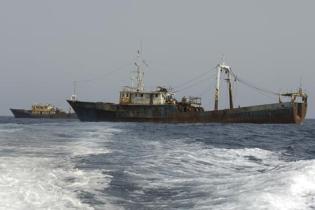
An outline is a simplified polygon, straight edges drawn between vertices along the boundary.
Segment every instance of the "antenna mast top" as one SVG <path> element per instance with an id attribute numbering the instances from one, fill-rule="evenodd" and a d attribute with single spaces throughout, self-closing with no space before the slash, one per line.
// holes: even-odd
<path id="1" fill-rule="evenodd" d="M 137 88 L 136 86 L 138 92 L 139 91 L 144 91 L 144 75 L 143 66 L 142 53 L 139 49 L 137 52 L 137 62 L 136 60 L 135 64 L 137 68 L 136 72 Z"/>
<path id="2" fill-rule="evenodd" d="M 73 94 L 71 95 L 71 99 L 72 101 L 76 101 L 77 99 L 77 94 L 76 96 L 77 88 L 77 81 L 73 81 Z"/>
<path id="3" fill-rule="evenodd" d="M 221 59 L 221 64 L 224 65 L 225 63 L 225 55 L 223 53 Z"/>

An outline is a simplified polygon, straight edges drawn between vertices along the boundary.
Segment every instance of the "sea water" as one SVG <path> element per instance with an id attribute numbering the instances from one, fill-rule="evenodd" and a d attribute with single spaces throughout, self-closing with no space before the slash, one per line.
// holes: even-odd
<path id="1" fill-rule="evenodd" d="M 266 125 L 244 124 L 166 124 L 144 123 L 83 123 L 78 121 L 25 119 L 19 120 L 7 117 L 0 117 L 0 209 L 161 209 L 212 209 L 219 210 L 234 209 L 251 210 L 255 209 L 288 210 L 315 209 L 315 120 L 308 120 L 302 125 Z"/>

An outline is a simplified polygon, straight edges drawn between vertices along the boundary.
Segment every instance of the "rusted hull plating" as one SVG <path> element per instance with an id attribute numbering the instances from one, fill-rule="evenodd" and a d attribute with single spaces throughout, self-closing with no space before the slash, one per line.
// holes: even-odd
<path id="1" fill-rule="evenodd" d="M 290 102 L 261 105 L 215 111 L 193 112 L 180 112 L 175 105 L 122 105 L 109 103 L 97 102 L 69 101 L 68 102 L 75 111 L 78 117 L 82 121 L 104 121 L 127 122 L 153 122 L 176 123 L 244 123 L 295 123 L 299 124 L 304 121 L 307 109 L 307 103 Z"/>

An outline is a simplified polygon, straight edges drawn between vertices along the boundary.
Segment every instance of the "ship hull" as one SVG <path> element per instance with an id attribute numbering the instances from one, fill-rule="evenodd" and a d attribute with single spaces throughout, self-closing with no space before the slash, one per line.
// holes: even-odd
<path id="1" fill-rule="evenodd" d="M 35 118 L 52 119 L 73 119 L 77 118 L 77 117 L 75 113 L 69 113 L 61 112 L 53 114 L 33 114 L 31 110 L 19 109 L 10 109 L 15 118 Z"/>
<path id="2" fill-rule="evenodd" d="M 103 121 L 126 122 L 153 122 L 176 123 L 255 123 L 295 123 L 299 124 L 304 121 L 307 109 L 307 103 L 290 102 L 270 104 L 237 108 L 214 111 L 194 112 L 183 112 L 178 110 L 176 106 L 172 104 L 162 105 L 124 105 L 108 103 L 98 102 L 68 101 L 70 105 L 75 111 L 78 117 L 82 121 L 90 121 L 94 122 Z"/>

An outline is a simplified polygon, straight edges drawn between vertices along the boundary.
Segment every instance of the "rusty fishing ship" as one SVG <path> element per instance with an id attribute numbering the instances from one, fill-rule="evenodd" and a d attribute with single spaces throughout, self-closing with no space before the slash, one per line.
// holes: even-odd
<path id="1" fill-rule="evenodd" d="M 302 88 L 295 92 L 282 93 L 275 93 L 279 99 L 276 103 L 243 107 L 234 107 L 233 100 L 232 80 L 241 81 L 227 64 L 222 63 L 216 66 L 216 86 L 214 100 L 214 110 L 209 111 L 205 111 L 201 104 L 201 98 L 197 97 L 184 97 L 179 101 L 174 98 L 174 93 L 168 89 L 160 87 L 153 91 L 145 91 L 143 78 L 144 74 L 143 68 L 145 63 L 144 63 L 138 50 L 138 60 L 135 64 L 137 68 L 136 73 L 136 79 L 137 83 L 135 86 L 125 87 L 120 92 L 119 103 L 95 102 L 90 102 L 74 100 L 68 100 L 68 102 L 75 112 L 81 121 L 91 121 L 136 122 L 153 122 L 176 123 L 267 123 L 294 123 L 299 124 L 304 121 L 307 109 L 307 94 L 302 91 Z M 228 83 L 229 105 L 228 109 L 219 110 L 220 83 L 222 74 Z M 286 102 L 281 101 L 283 97 L 288 98 Z"/>
<path id="2" fill-rule="evenodd" d="M 31 108 L 32 109 L 10 109 L 13 114 L 15 118 L 37 118 L 56 119 L 73 119 L 77 118 L 76 114 L 74 113 L 69 110 L 69 112 L 66 112 L 50 104 L 33 104 Z"/>

